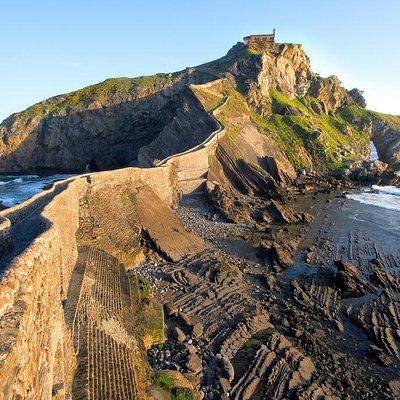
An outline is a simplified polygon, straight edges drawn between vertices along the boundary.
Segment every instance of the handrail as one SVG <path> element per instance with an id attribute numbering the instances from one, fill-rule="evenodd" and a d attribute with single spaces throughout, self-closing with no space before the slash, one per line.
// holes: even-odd
<path id="1" fill-rule="evenodd" d="M 156 167 L 165 166 L 168 161 L 176 157 L 191 153 L 207 146 L 208 143 L 219 133 L 226 128 L 215 118 L 214 114 L 222 109 L 226 104 L 230 96 L 226 96 L 221 104 L 212 110 L 208 112 L 209 115 L 214 121 L 217 124 L 218 128 L 209 135 L 203 142 L 198 145 L 183 152 L 171 155 L 160 161 L 154 165 Z"/>

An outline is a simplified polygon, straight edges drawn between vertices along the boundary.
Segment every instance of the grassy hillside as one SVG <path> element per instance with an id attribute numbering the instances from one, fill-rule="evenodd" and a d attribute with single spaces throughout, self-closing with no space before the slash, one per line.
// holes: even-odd
<path id="1" fill-rule="evenodd" d="M 50 113 L 60 113 L 64 111 L 69 107 L 78 110 L 84 109 L 91 105 L 106 106 L 111 104 L 115 101 L 120 101 L 132 99 L 144 94 L 156 92 L 166 86 L 172 84 L 179 74 L 159 74 L 151 76 L 145 76 L 134 78 L 116 78 L 108 79 L 100 83 L 88 86 L 76 91 L 53 97 L 42 102 L 38 103 L 19 113 L 19 117 L 21 121 L 27 121 L 34 118 L 39 118 Z"/>
<path id="2" fill-rule="evenodd" d="M 317 114 L 312 110 L 311 103 L 317 101 L 310 97 L 299 99 L 291 99 L 278 91 L 271 91 L 271 116 L 263 117 L 252 110 L 248 105 L 245 98 L 234 88 L 225 81 L 224 85 L 219 85 L 219 96 L 208 89 L 196 88 L 195 93 L 206 108 L 210 108 L 217 103 L 222 96 L 229 96 L 228 102 L 221 112 L 218 117 L 227 129 L 226 135 L 232 147 L 239 147 L 234 144 L 239 133 L 237 125 L 234 121 L 245 116 L 249 118 L 258 130 L 274 140 L 295 168 L 307 168 L 312 166 L 318 170 L 335 170 L 341 168 L 347 161 L 356 159 L 366 152 L 370 140 L 361 123 L 352 123 L 355 112 L 361 116 L 368 115 L 369 111 L 353 106 L 342 110 L 335 115 Z M 282 110 L 289 106 L 295 115 L 283 115 Z M 240 158 L 240 154 L 236 148 L 236 153 Z"/>

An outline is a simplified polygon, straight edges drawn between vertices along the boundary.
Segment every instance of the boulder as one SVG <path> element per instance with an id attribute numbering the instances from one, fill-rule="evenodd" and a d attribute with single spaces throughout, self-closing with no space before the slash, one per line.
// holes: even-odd
<path id="1" fill-rule="evenodd" d="M 192 335 L 196 337 L 198 337 L 202 336 L 204 329 L 202 324 L 198 322 L 199 323 L 194 324 L 192 330 Z"/>
<path id="2" fill-rule="evenodd" d="M 315 366 L 312 361 L 309 357 L 304 357 L 300 362 L 298 367 L 298 371 L 300 375 L 304 380 L 308 381 L 310 380 L 312 375 L 315 371 Z"/>
<path id="3" fill-rule="evenodd" d="M 197 347 L 191 344 L 187 343 L 186 344 L 185 342 L 184 347 L 188 352 L 190 354 L 192 354 L 197 353 L 198 349 Z"/>
<path id="4" fill-rule="evenodd" d="M 173 336 L 178 342 L 182 342 L 186 340 L 186 336 L 182 330 L 178 327 L 175 327 L 173 331 Z"/>
<path id="5" fill-rule="evenodd" d="M 198 374 L 201 370 L 202 372 L 202 361 L 198 355 L 194 353 L 192 354 L 190 354 L 188 358 L 187 365 L 186 365 L 188 370 L 196 374 Z"/>
<path id="6" fill-rule="evenodd" d="M 392 392 L 396 397 L 398 400 L 400 397 L 400 380 L 394 380 L 389 382 L 389 387 Z"/>
<path id="7" fill-rule="evenodd" d="M 221 388 L 224 393 L 228 393 L 230 391 L 231 387 L 231 385 L 229 381 L 225 378 L 221 377 L 219 380 L 220 386 Z"/>
<path id="8" fill-rule="evenodd" d="M 167 303 L 163 305 L 165 315 L 169 316 L 176 315 L 180 312 L 179 311 L 177 307 L 173 304 L 171 303 Z"/>
<path id="9" fill-rule="evenodd" d="M 189 328 L 191 328 L 193 325 L 193 323 L 191 319 L 186 313 L 182 312 L 181 311 L 178 315 L 178 318 L 181 323 L 185 326 Z"/>
<path id="10" fill-rule="evenodd" d="M 221 356 L 220 353 L 217 357 L 220 361 L 224 376 L 228 379 L 229 382 L 232 382 L 234 378 L 235 374 L 233 366 L 228 357 L 224 356 Z"/>
<path id="11" fill-rule="evenodd" d="M 358 277 L 358 270 L 355 266 L 348 262 L 343 260 L 338 260 L 334 262 L 338 271 L 336 279 L 336 283 L 338 287 L 341 291 L 344 297 L 360 297 L 366 294 L 371 292 L 375 292 L 374 288 L 367 282 L 362 279 Z"/>

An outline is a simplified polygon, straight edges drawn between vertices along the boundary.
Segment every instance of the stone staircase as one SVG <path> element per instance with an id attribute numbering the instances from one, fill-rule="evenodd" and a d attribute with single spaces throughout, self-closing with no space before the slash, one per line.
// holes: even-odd
<path id="1" fill-rule="evenodd" d="M 84 275 L 73 324 L 73 340 L 77 355 L 78 364 L 73 387 L 73 399 L 115 399 L 132 400 L 137 398 L 133 358 L 137 349 L 136 339 L 126 328 L 123 314 L 123 310 L 131 305 L 128 279 L 122 265 L 113 257 L 99 249 L 90 248 L 87 252 Z"/>
<path id="2" fill-rule="evenodd" d="M 116 257 L 112 256 L 93 239 L 93 228 L 96 222 L 88 200 L 90 189 L 80 203 L 80 223 L 77 237 L 80 244 L 78 248 L 78 258 L 71 281 L 75 287 L 68 291 L 68 298 L 65 308 L 72 331 L 73 344 L 77 359 L 77 367 L 74 378 L 72 390 L 72 399 L 104 400 L 102 399 L 134 400 L 138 398 L 134 361 L 138 354 L 138 347 L 136 338 L 131 326 L 128 316 L 133 310 L 129 279 L 123 266 Z"/>

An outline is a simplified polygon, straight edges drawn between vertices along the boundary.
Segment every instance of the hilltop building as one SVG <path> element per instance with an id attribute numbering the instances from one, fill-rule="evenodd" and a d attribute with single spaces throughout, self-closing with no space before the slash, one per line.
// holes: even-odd
<path id="1" fill-rule="evenodd" d="M 248 44 L 256 42 L 269 43 L 275 43 L 275 35 L 276 31 L 274 27 L 272 34 L 260 34 L 247 36 L 243 38 L 244 43 L 247 45 L 250 45 Z"/>

